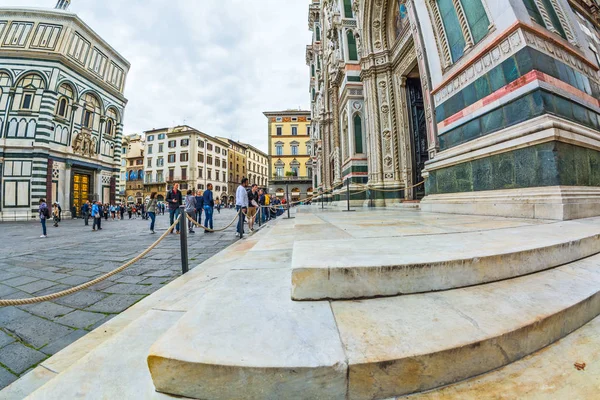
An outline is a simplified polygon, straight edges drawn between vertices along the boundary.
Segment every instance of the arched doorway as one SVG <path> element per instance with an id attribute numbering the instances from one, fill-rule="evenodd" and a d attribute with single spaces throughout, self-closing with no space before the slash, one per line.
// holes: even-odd
<path id="1" fill-rule="evenodd" d="M 385 203 L 424 198 L 424 185 L 413 187 L 423 181 L 423 171 L 427 160 L 436 153 L 437 143 L 436 127 L 432 112 L 433 103 L 430 92 L 431 85 L 426 56 L 418 29 L 411 29 L 412 24 L 418 28 L 412 1 L 398 0 L 365 0 L 361 9 L 363 41 L 362 53 L 366 108 L 375 111 L 367 123 L 367 146 L 369 150 L 369 184 L 391 190 L 397 189 L 392 199 L 380 200 Z M 391 56 L 376 65 L 364 61 L 385 52 Z"/>

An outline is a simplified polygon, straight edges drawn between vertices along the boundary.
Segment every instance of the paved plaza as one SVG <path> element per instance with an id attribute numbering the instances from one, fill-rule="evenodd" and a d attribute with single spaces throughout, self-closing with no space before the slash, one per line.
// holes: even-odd
<path id="1" fill-rule="evenodd" d="M 171 235 L 146 257 L 124 271 L 88 289 L 52 302 L 24 306 L 0 308 L 0 389 L 26 373 L 41 362 L 171 281 L 181 275 L 180 246 L 179 236 Z M 58 229 L 48 225 L 48 239 L 39 239 L 41 227 L 39 222 L 21 223 L 0 223 L 0 299 L 24 298 L 49 294 L 82 284 L 113 270 L 142 252 L 167 229 L 170 216 L 166 215 L 157 217 L 157 235 L 149 235 L 148 221 L 137 219 L 118 221 L 103 221 L 103 231 L 92 232 L 92 226 L 84 226 L 83 220 L 63 220 Z M 236 240 L 235 224 L 223 232 L 206 234 L 198 230 L 189 240 L 190 269 L 219 252 Z M 222 210 L 220 214 L 215 213 L 215 227 L 219 228 L 229 224 L 236 214 L 231 210 Z"/>

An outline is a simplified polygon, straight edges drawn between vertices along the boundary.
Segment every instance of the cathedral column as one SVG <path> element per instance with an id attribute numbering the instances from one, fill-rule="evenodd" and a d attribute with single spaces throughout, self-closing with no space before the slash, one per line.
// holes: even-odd
<path id="1" fill-rule="evenodd" d="M 331 111 L 332 115 L 332 127 L 331 125 L 332 132 L 334 159 L 334 177 L 333 186 L 337 186 L 341 184 L 341 167 L 340 152 L 341 148 L 340 139 L 339 95 L 339 86 L 335 82 L 330 90 L 330 94 L 332 101 L 332 107 Z"/>

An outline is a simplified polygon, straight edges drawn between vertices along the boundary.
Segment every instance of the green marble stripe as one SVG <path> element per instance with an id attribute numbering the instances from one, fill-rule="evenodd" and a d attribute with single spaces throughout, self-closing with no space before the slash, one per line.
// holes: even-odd
<path id="1" fill-rule="evenodd" d="M 438 170 L 431 171 L 429 177 L 426 181 L 426 191 L 427 195 L 438 194 L 537 187 L 554 186 L 600 186 L 600 152 L 586 148 L 560 142 L 550 142 L 495 155 Z"/>

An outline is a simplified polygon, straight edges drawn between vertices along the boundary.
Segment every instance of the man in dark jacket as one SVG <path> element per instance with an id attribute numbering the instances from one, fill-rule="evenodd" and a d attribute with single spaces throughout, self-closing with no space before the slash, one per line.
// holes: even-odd
<path id="1" fill-rule="evenodd" d="M 91 208 L 89 200 L 82 206 L 82 217 L 83 217 L 85 222 L 85 226 L 87 226 L 90 224 L 88 223 L 91 210 Z"/>
<path id="2" fill-rule="evenodd" d="M 196 211 L 196 222 L 200 224 L 202 224 L 202 213 L 204 204 L 203 199 L 203 195 L 201 190 L 198 190 L 195 197 Z"/>
<path id="3" fill-rule="evenodd" d="M 166 200 L 169 205 L 170 221 L 170 226 L 175 222 L 175 218 L 179 218 L 180 211 L 180 207 L 182 204 L 182 194 L 179 188 L 179 184 L 175 183 L 173 187 L 167 194 Z M 176 233 L 179 234 L 180 232 L 179 222 L 176 227 Z"/>

